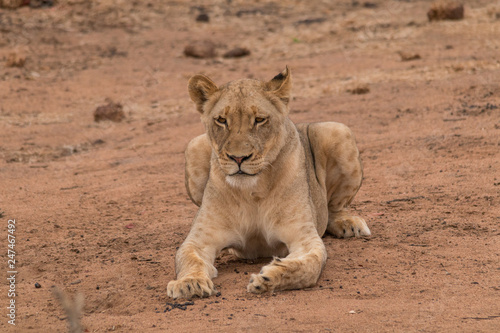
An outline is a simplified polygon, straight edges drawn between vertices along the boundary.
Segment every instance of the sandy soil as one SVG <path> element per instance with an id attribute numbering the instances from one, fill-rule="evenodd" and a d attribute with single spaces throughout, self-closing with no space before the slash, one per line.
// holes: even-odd
<path id="1" fill-rule="evenodd" d="M 81 291 L 85 298 L 82 322 L 86 332 L 304 331 L 381 332 L 497 332 L 500 325 L 500 38 L 500 2 L 484 0 L 466 2 L 464 20 L 428 22 L 426 13 L 432 1 L 281 1 L 60 1 L 55 7 L 36 9 L 25 7 L 15 10 L 0 9 L 0 206 L 3 240 L 3 277 L 7 274 L 7 220 L 16 219 L 16 327 L 7 324 L 7 283 L 1 286 L 1 332 L 61 332 L 66 330 L 65 314 L 50 288 L 55 284 L 72 296 Z M 249 277 L 270 259 L 246 262 L 226 255 L 216 261 L 220 276 L 214 280 L 221 296 L 196 300 L 184 310 L 167 306 L 166 285 L 174 276 L 174 254 L 188 232 L 197 207 L 189 201 L 184 187 L 183 152 L 189 140 L 204 131 L 186 89 L 187 78 L 203 72 L 220 84 L 244 77 L 270 79 L 287 65 L 292 68 L 294 79 L 294 96 L 290 108 L 293 121 L 338 121 L 349 125 L 356 135 L 365 167 L 365 180 L 352 208 L 365 217 L 373 234 L 372 238 L 347 240 L 324 237 L 330 258 L 316 287 L 259 296 L 245 292 Z M 123 122 L 94 122 L 93 111 L 108 99 L 123 104 L 126 117 Z M 209 59 L 194 59 L 182 54 L 187 43 L 212 40 L 219 56 Z M 235 47 L 247 47 L 252 53 L 245 58 L 227 59 L 220 56 Z M 209 23 L 194 20 L 203 11 L 209 15 Z M 404 62 L 399 52 L 421 57 Z M 366 87 L 365 94 L 349 93 Z"/>

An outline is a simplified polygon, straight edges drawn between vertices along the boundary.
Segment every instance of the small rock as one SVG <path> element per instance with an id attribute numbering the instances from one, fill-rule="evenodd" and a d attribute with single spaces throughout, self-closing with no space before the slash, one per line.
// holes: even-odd
<path id="1" fill-rule="evenodd" d="M 225 58 L 234 58 L 243 57 L 248 55 L 251 53 L 248 49 L 239 47 L 237 47 L 227 52 L 222 56 Z"/>
<path id="2" fill-rule="evenodd" d="M 37 281 L 35 284 L 35 288 L 37 288 L 38 289 L 42 287 L 41 284 L 40 285 Z"/>
<path id="3" fill-rule="evenodd" d="M 212 58 L 216 56 L 215 45 L 213 42 L 206 40 L 204 41 L 194 42 L 186 46 L 184 50 L 184 54 L 189 57 L 200 58 Z"/>
<path id="4" fill-rule="evenodd" d="M 2 8 L 15 9 L 23 6 L 29 4 L 30 1 L 28 0 L 0 0 L 0 8 Z"/>
<path id="5" fill-rule="evenodd" d="M 348 314 L 354 314 L 358 313 L 354 310 L 352 310 L 348 312 L 350 313 Z"/>
<path id="6" fill-rule="evenodd" d="M 409 61 L 414 60 L 421 59 L 421 56 L 417 53 L 412 53 L 400 51 L 397 53 L 400 55 L 401 59 L 401 61 Z"/>
<path id="7" fill-rule="evenodd" d="M 79 278 L 78 280 L 76 280 L 70 283 L 72 285 L 80 284 L 82 282 Z"/>
<path id="8" fill-rule="evenodd" d="M 8 55 L 6 62 L 6 67 L 16 67 L 20 68 L 24 67 L 24 66 L 26 62 L 26 56 L 22 54 L 16 53 L 12 53 Z"/>
<path id="9" fill-rule="evenodd" d="M 70 156 L 76 153 L 78 153 L 78 148 L 70 145 L 64 145 L 61 150 L 61 156 Z"/>
<path id="10" fill-rule="evenodd" d="M 364 8 L 371 8 L 369 9 L 377 8 L 378 6 L 378 4 L 371 2 L 364 2 L 363 5 Z"/>
<path id="11" fill-rule="evenodd" d="M 105 143 L 105 141 L 101 139 L 98 139 L 94 141 L 93 140 L 92 145 L 96 146 L 94 145 L 101 145 Z"/>
<path id="12" fill-rule="evenodd" d="M 369 86 L 366 84 L 361 84 L 349 89 L 346 91 L 352 94 L 366 94 L 370 92 Z"/>
<path id="13" fill-rule="evenodd" d="M 30 0 L 28 1 L 31 8 L 48 8 L 54 6 L 55 2 L 54 0 Z"/>
<path id="14" fill-rule="evenodd" d="M 118 103 L 116 103 L 109 101 L 107 105 L 99 106 L 94 112 L 94 121 L 99 122 L 105 120 L 110 120 L 114 122 L 121 122 L 125 117 L 122 105 Z"/>
<path id="15" fill-rule="evenodd" d="M 464 18 L 464 8 L 462 4 L 455 2 L 436 2 L 438 3 L 433 3 L 431 7 L 427 13 L 428 21 L 449 20 L 460 20 Z"/>
<path id="16" fill-rule="evenodd" d="M 237 17 L 241 17 L 245 15 L 264 15 L 266 14 L 264 10 L 259 8 L 255 8 L 253 9 L 247 9 L 239 10 L 236 14 Z"/>
<path id="17" fill-rule="evenodd" d="M 302 20 L 297 21 L 296 20 L 295 25 L 308 25 L 316 23 L 321 23 L 326 21 L 326 18 L 320 17 L 322 18 L 310 18 Z"/>
<path id="18" fill-rule="evenodd" d="M 106 48 L 108 49 L 103 50 L 100 54 L 101 57 L 106 58 L 122 57 L 126 57 L 128 54 L 128 52 L 124 51 L 119 51 L 117 47 L 115 46 L 110 46 Z"/>
<path id="19" fill-rule="evenodd" d="M 203 13 L 199 14 L 196 18 L 196 21 L 199 22 L 209 22 L 210 20 L 209 15 L 205 13 Z"/>

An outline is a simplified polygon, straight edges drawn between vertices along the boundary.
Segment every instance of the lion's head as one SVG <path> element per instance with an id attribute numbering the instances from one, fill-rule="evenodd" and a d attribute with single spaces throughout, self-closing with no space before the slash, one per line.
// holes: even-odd
<path id="1" fill-rule="evenodd" d="M 285 144 L 287 136 L 286 129 L 291 86 L 291 71 L 287 68 L 268 82 L 249 79 L 234 81 L 218 88 L 207 76 L 197 75 L 191 78 L 188 85 L 190 97 L 195 102 L 197 109 L 202 115 L 202 119 L 214 153 L 228 183 L 235 186 L 254 184 L 259 174 L 271 165 Z"/>

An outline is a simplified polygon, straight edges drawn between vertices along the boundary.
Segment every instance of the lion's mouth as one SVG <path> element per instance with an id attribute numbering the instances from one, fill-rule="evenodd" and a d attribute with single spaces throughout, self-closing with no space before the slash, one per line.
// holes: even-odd
<path id="1" fill-rule="evenodd" d="M 239 175 L 248 176 L 254 176 L 258 175 L 258 173 L 252 174 L 247 173 L 241 170 L 238 171 L 234 173 L 229 175 L 230 176 L 235 176 Z"/>

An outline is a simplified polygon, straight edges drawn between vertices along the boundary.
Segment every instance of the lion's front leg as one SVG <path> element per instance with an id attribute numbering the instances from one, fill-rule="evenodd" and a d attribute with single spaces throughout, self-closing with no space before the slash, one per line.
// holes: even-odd
<path id="1" fill-rule="evenodd" d="M 288 225 L 286 230 L 282 231 L 286 233 L 286 239 L 282 239 L 290 250 L 290 254 L 285 258 L 274 258 L 271 263 L 263 267 L 259 274 L 252 274 L 247 290 L 254 293 L 263 293 L 269 291 L 291 289 L 299 289 L 313 286 L 317 282 L 326 261 L 327 255 L 325 247 L 312 222 L 311 221 L 310 226 L 295 227 Z"/>
<path id="2" fill-rule="evenodd" d="M 179 249 L 176 256 L 176 262 L 177 280 L 168 282 L 167 291 L 167 295 L 173 299 L 181 298 L 190 299 L 194 296 L 205 297 L 212 295 L 215 291 L 213 283 L 211 279 L 216 276 L 217 272 L 213 264 L 215 256 L 215 248 L 201 250 L 195 242 L 190 241 L 184 243 Z"/>
<path id="3" fill-rule="evenodd" d="M 179 298 L 190 299 L 194 296 L 203 297 L 207 297 L 213 295 L 216 291 L 213 283 L 211 279 L 217 276 L 217 271 L 213 264 L 217 255 L 226 245 L 231 236 L 219 230 L 215 230 L 199 216 L 204 214 L 199 214 L 188 236 L 177 252 L 176 257 L 176 269 L 177 279 L 169 282 L 167 286 L 167 295 L 175 299 Z"/>

